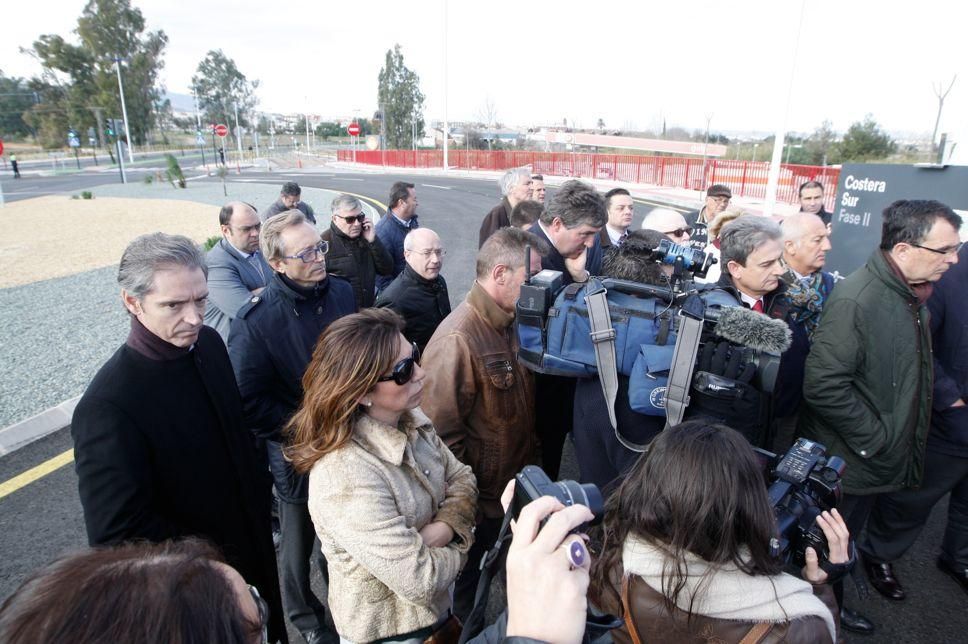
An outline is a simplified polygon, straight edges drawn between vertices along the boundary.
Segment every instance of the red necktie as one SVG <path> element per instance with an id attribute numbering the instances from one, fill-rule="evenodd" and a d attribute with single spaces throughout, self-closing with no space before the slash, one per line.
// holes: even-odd
<path id="1" fill-rule="evenodd" d="M 752 305 L 752 310 L 760 313 L 764 313 L 764 308 L 762 300 L 757 300 L 753 306 Z"/>

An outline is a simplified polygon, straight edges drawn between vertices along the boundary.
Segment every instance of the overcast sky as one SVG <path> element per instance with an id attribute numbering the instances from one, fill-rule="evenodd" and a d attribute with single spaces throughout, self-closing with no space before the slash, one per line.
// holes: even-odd
<path id="1" fill-rule="evenodd" d="M 968 130 L 968 50 L 964 33 L 968 12 L 965 3 L 935 0 L 900 3 L 860 0 L 807 0 L 797 61 L 792 57 L 801 7 L 796 0 L 588 2 L 493 0 L 486 2 L 450 2 L 448 21 L 447 99 L 449 120 L 478 119 L 489 99 L 503 123 L 523 126 L 568 123 L 593 128 L 601 117 L 609 128 L 660 128 L 664 116 L 669 126 L 703 129 L 709 115 L 713 131 L 774 130 L 783 117 L 791 74 L 794 82 L 789 129 L 807 133 L 828 118 L 840 132 L 869 112 L 891 132 L 931 133 L 938 104 L 931 85 L 959 76 L 945 106 L 941 130 Z M 163 29 L 169 37 L 162 78 L 169 91 L 188 94 L 191 75 L 208 50 L 221 48 L 249 79 L 259 79 L 259 110 L 369 117 L 376 107 L 377 79 L 387 49 L 399 42 L 407 65 L 419 74 L 428 119 L 444 117 L 444 0 L 358 0 L 343 3 L 284 0 L 257 3 L 234 0 L 135 0 L 151 29 Z M 7 75 L 28 76 L 39 72 L 35 62 L 17 51 L 45 32 L 71 37 L 85 0 L 8 0 L 0 11 L 0 67 Z"/>

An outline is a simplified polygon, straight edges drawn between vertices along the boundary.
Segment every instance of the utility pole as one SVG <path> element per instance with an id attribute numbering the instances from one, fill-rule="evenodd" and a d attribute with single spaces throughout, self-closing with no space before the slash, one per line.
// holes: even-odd
<path id="1" fill-rule="evenodd" d="M 448 113 L 448 75 L 447 71 L 448 53 L 448 21 L 447 0 L 443 0 L 443 91 L 444 107 L 443 130 L 443 169 L 446 173 L 449 169 L 448 150 L 448 136 L 449 132 Z"/>
<path id="2" fill-rule="evenodd" d="M 196 144 L 201 154 L 202 159 L 202 164 L 206 166 L 206 173 L 209 171 L 205 160 L 204 141 L 202 137 L 202 133 L 200 119 L 200 115 L 198 107 L 197 92 L 193 82 L 192 91 L 196 121 Z"/>
<path id="3" fill-rule="evenodd" d="M 239 122 L 238 111 L 238 104 L 239 103 L 235 102 L 234 107 L 234 113 L 236 125 L 236 132 L 237 148 L 240 161 L 242 157 L 242 143 L 241 141 L 242 133 Z"/>
<path id="4" fill-rule="evenodd" d="M 128 119 L 126 111 L 126 106 L 123 87 L 120 64 L 122 59 L 119 57 L 115 57 L 114 59 L 116 63 L 122 114 L 124 120 L 125 132 L 127 140 L 129 157 L 130 163 L 134 164 L 133 153 L 133 148 Z"/>
<path id="5" fill-rule="evenodd" d="M 709 137 L 710 125 L 713 114 L 706 114 L 706 127 L 704 141 L 703 152 L 702 175 L 701 189 L 706 189 L 707 150 Z"/>

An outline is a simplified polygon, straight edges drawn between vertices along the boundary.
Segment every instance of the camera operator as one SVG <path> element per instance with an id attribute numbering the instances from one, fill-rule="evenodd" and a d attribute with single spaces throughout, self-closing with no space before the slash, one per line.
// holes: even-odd
<path id="1" fill-rule="evenodd" d="M 841 576 L 850 560 L 849 533 L 837 510 L 822 513 L 815 521 L 827 539 L 829 556 L 822 566 L 814 549 L 806 548 L 802 580 L 785 573 L 771 546 L 778 531 L 757 456 L 740 434 L 724 426 L 691 420 L 659 435 L 607 502 L 601 533 L 601 556 L 593 562 L 590 598 L 601 608 L 624 616 L 625 625 L 611 632 L 615 642 L 775 641 L 796 642 L 836 642 L 838 638 L 834 597 L 827 582 L 828 572 Z"/>
<path id="2" fill-rule="evenodd" d="M 593 483 L 606 492 L 620 475 L 633 465 L 640 454 L 623 446 L 617 439 L 609 418 L 606 401 L 598 377 L 577 379 L 576 384 L 573 437 L 581 482 Z M 671 264 L 659 264 L 650 254 L 666 236 L 656 230 L 639 230 L 631 232 L 623 244 L 610 246 L 605 252 L 602 267 L 603 276 L 653 285 L 664 286 L 669 284 L 668 275 L 672 269 Z M 638 413 L 632 410 L 629 401 L 629 377 L 618 373 L 619 385 L 615 405 L 616 423 L 621 434 L 637 444 L 646 444 L 662 431 L 666 418 Z"/>

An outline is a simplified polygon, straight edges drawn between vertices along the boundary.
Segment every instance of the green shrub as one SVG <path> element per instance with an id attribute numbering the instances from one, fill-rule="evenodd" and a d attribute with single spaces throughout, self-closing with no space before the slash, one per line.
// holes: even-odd
<path id="1" fill-rule="evenodd" d="M 90 191 L 82 191 L 81 194 L 81 198 L 87 200 L 93 199 L 94 197 L 93 193 Z"/>
<path id="2" fill-rule="evenodd" d="M 211 236 L 204 242 L 203 247 L 204 250 L 207 251 L 214 247 L 222 238 L 221 236 Z"/>
<path id="3" fill-rule="evenodd" d="M 150 174 L 146 174 L 143 179 L 143 182 L 148 185 L 152 184 L 154 180 L 154 177 Z"/>

